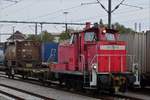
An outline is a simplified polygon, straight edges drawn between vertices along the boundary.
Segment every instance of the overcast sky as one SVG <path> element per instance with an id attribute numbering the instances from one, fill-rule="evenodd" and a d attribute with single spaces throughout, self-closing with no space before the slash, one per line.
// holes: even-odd
<path id="1" fill-rule="evenodd" d="M 101 19 L 103 19 L 104 23 L 107 23 L 107 13 L 103 10 L 99 4 L 85 5 L 81 5 L 81 3 L 95 2 L 98 0 L 21 0 L 18 3 L 10 2 L 4 0 L 0 0 L 0 20 L 4 20 L 31 21 L 38 21 L 59 22 L 66 22 L 64 21 L 71 22 L 85 22 L 89 21 L 93 23 L 97 22 Z M 125 0 L 124 4 L 126 4 L 136 6 L 143 7 L 143 9 L 136 8 L 134 7 L 130 7 L 122 5 L 113 13 L 112 18 L 112 23 L 118 22 L 126 26 L 134 29 L 134 24 L 135 22 L 143 24 L 142 25 L 142 30 L 146 30 L 150 28 L 150 0 Z M 15 26 L 15 30 L 20 30 L 21 32 L 28 33 L 34 33 L 34 27 L 33 25 L 15 24 L 0 24 L 0 32 L 12 33 L 12 26 Z M 59 32 L 63 30 L 65 28 L 61 25 L 45 25 L 43 30 L 47 30 L 51 32 Z M 112 0 L 112 8 L 113 8 L 123 0 Z M 100 1 L 107 9 L 108 1 L 108 0 L 100 0 Z M 64 12 L 69 12 L 66 17 L 63 13 Z M 74 28 L 82 28 L 78 26 Z"/>

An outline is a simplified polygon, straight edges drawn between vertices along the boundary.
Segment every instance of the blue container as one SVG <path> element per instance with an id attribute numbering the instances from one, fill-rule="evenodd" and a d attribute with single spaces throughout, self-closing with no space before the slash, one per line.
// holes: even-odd
<path id="1" fill-rule="evenodd" d="M 44 43 L 42 43 L 41 49 L 42 53 L 41 57 L 42 55 L 42 62 L 47 62 L 45 63 L 53 62 L 57 62 L 58 60 L 58 43 L 48 42 Z"/>

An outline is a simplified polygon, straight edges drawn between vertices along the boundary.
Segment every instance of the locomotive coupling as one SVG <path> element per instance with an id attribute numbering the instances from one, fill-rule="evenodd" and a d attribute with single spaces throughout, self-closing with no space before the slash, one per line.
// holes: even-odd
<path id="1" fill-rule="evenodd" d="M 120 85 L 125 83 L 126 82 L 126 78 L 125 77 L 121 77 L 117 76 L 118 77 L 114 77 L 113 79 L 114 83 L 113 81 L 114 85 Z"/>
<path id="2" fill-rule="evenodd" d="M 126 87 L 126 78 L 122 76 L 123 77 L 119 76 L 121 77 L 117 76 L 114 76 L 116 77 L 113 77 L 113 85 L 115 92 L 119 92 L 117 91 L 122 90 L 122 87 Z"/>

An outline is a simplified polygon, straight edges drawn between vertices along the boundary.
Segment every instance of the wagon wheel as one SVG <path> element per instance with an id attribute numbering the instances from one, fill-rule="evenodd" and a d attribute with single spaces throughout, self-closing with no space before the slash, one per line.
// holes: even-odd
<path id="1" fill-rule="evenodd" d="M 145 78 L 143 74 L 141 77 L 141 84 L 140 82 L 141 88 L 145 88 L 146 86 Z"/>
<path id="2" fill-rule="evenodd" d="M 122 92 L 126 92 L 127 90 L 127 82 L 125 82 L 120 88 L 121 93 Z"/>
<path id="3" fill-rule="evenodd" d="M 14 75 L 15 73 L 14 68 L 12 68 L 10 67 L 8 71 L 8 78 L 10 78 L 14 79 Z"/>
<path id="4" fill-rule="evenodd" d="M 76 83 L 76 90 L 79 91 L 85 92 L 83 86 L 83 82 L 79 80 L 77 80 Z"/>
<path id="5" fill-rule="evenodd" d="M 63 80 L 61 79 L 59 79 L 59 86 L 62 86 Z"/>

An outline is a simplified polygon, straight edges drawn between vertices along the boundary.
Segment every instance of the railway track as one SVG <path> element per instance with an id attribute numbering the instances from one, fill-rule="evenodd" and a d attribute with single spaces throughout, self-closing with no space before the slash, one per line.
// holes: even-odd
<path id="1" fill-rule="evenodd" d="M 5 91 L 0 90 L 0 96 L 4 97 L 2 98 L 5 99 L 3 98 L 10 100 L 25 100 L 23 98 L 9 93 L 7 92 L 3 92 Z"/>
<path id="2" fill-rule="evenodd" d="M 112 95 L 104 92 L 100 94 L 90 93 L 84 92 L 73 90 L 72 89 L 68 90 L 65 86 L 61 86 L 56 83 L 51 83 L 51 85 L 47 86 L 49 85 L 44 86 L 46 85 L 42 85 L 44 84 L 36 80 L 32 79 L 25 79 L 27 80 L 20 79 L 22 78 L 18 76 L 13 79 L 11 80 L 15 80 L 28 83 L 38 85 L 47 87 L 52 88 L 63 91 L 68 92 L 74 93 L 77 94 L 86 96 L 95 98 L 103 100 L 142 100 L 142 99 L 134 97 L 129 96 L 122 94 L 114 94 Z M 25 93 L 28 94 L 32 95 L 36 97 L 42 98 L 44 98 L 40 100 L 53 100 L 53 99 L 45 97 L 32 93 L 28 92 L 24 90 L 19 89 L 1 84 L 0 83 L 0 87 L 2 85 L 2 86 L 6 86 L 6 87 L 20 91 Z M 0 73 L 0 76 L 6 78 L 8 78 L 4 73 Z M 22 100 L 22 98 L 20 99 Z"/>
<path id="3" fill-rule="evenodd" d="M 54 100 L 54 99 L 42 96 L 38 94 L 37 94 L 27 91 L 20 89 L 10 86 L 2 84 L 0 84 L 0 94 L 2 94 L 12 98 L 16 100 Z"/>

